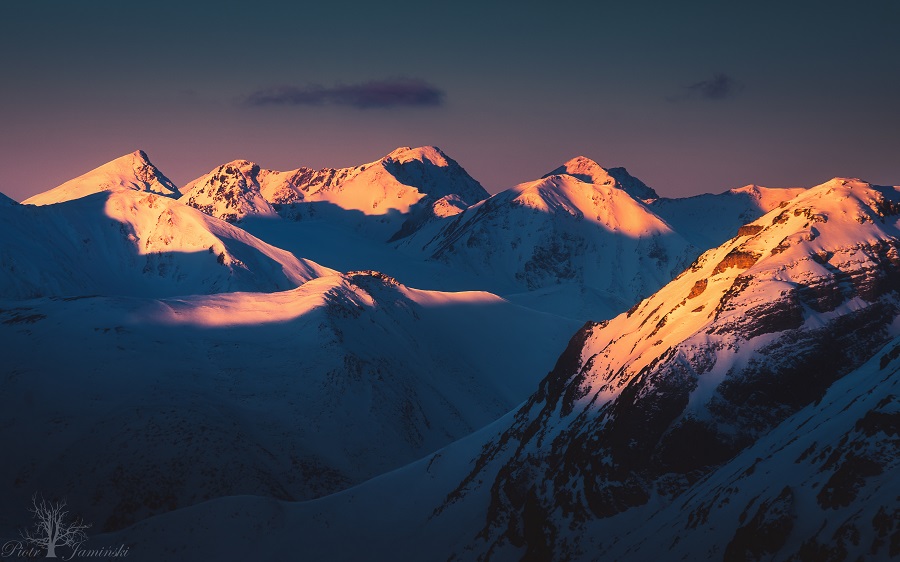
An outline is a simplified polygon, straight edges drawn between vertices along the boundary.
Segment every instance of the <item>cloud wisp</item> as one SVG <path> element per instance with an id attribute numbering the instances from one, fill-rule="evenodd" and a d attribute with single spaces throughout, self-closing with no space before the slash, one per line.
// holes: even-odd
<path id="1" fill-rule="evenodd" d="M 314 106 L 327 105 L 348 106 L 360 109 L 404 107 L 435 107 L 443 104 L 445 92 L 422 80 L 414 79 L 389 79 L 384 80 L 330 87 L 314 86 L 303 88 L 291 86 L 283 86 L 258 90 L 245 97 L 241 104 L 252 107 L 277 106 Z"/>
<path id="2" fill-rule="evenodd" d="M 727 99 L 735 97 L 743 88 L 743 85 L 732 77 L 722 72 L 715 72 L 711 79 L 699 81 L 685 87 L 683 92 L 676 95 L 667 97 L 668 101 L 675 102 L 690 99 L 697 99 L 714 101 Z"/>

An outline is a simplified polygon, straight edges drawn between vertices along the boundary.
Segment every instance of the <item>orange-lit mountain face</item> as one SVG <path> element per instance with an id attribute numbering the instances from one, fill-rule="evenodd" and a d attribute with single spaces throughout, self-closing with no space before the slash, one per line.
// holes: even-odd
<path id="1" fill-rule="evenodd" d="M 573 338 L 554 369 L 506 431 L 489 446 L 476 464 L 484 467 L 495 459 L 503 465 L 491 489 L 491 519 L 485 526 L 480 548 L 531 552 L 574 551 L 632 511 L 650 518 L 661 506 L 707 492 L 698 481 L 774 432 L 783 431 L 783 447 L 793 434 L 780 427 L 801 411 L 823 423 L 827 417 L 822 402 L 832 386 L 854 387 L 848 376 L 868 381 L 852 393 L 860 398 L 875 384 L 884 392 L 898 382 L 889 370 L 879 382 L 872 366 L 855 371 L 897 337 L 900 312 L 900 190 L 837 178 L 805 192 L 745 226 L 728 242 L 701 255 L 689 268 L 655 294 L 612 320 L 585 326 Z M 712 506 L 695 505 L 693 529 L 727 528 L 717 540 L 703 539 L 704 548 L 739 553 L 799 550 L 800 543 L 788 543 L 795 515 L 821 521 L 827 531 L 799 528 L 800 540 L 828 543 L 839 524 L 827 516 L 829 510 L 850 505 L 873 516 L 891 504 L 876 500 L 878 487 L 889 485 L 889 477 L 848 482 L 833 476 L 831 492 L 824 481 L 838 470 L 854 471 L 855 461 L 869 467 L 868 477 L 890 473 L 897 465 L 897 457 L 867 449 L 852 453 L 831 442 L 834 463 L 818 465 L 822 480 L 795 481 L 794 488 L 772 488 L 764 501 L 727 487 L 720 489 Z M 726 502 L 741 503 L 745 512 L 760 512 L 756 526 L 775 525 L 780 536 L 770 544 L 753 545 L 754 528 L 738 534 L 737 508 L 721 509 Z M 878 532 L 862 517 L 844 509 L 835 518 L 874 539 Z M 850 427 L 896 400 L 883 394 L 887 402 L 866 401 L 867 408 L 846 414 Z M 671 546 L 654 539 L 653 548 L 629 541 L 629 546 L 649 555 L 656 547 L 698 553 L 675 545 L 679 531 L 670 529 Z M 629 552 L 612 541 L 590 541 L 598 551 Z M 708 521 L 701 510 L 714 508 L 733 517 L 727 521 Z M 529 532 L 527 516 L 545 520 L 542 535 Z M 826 445 L 809 442 L 810 451 L 822 451 Z M 770 471 L 788 459 L 769 462 Z"/>
<path id="2" fill-rule="evenodd" d="M 10 446 L 0 470 L 0 482 L 12 483 L 0 512 L 0 527 L 13 529 L 34 491 L 65 497 L 111 537 L 150 557 L 226 558 L 255 549 L 290 557 L 300 541 L 309 557 L 334 560 L 391 559 L 399 549 L 420 560 L 883 559 L 894 556 L 900 457 L 896 435 L 900 361 L 900 189 L 841 177 L 808 189 L 749 186 L 683 199 L 666 199 L 622 168 L 607 168 L 577 156 L 541 178 L 490 196 L 461 166 L 436 147 L 402 148 L 368 164 L 344 169 L 273 171 L 241 159 L 225 164 L 178 188 L 138 150 L 20 204 L 0 197 L 0 336 L 3 352 L 0 435 Z"/>

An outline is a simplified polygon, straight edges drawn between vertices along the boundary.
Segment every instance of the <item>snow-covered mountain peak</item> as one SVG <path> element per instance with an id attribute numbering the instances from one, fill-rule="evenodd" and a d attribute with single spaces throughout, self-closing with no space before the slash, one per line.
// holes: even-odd
<path id="1" fill-rule="evenodd" d="M 261 169 L 258 164 L 245 160 L 239 159 L 220 166 L 209 173 L 186 185 L 181 201 L 210 215 L 231 222 L 239 221 L 248 215 L 259 215 L 276 217 L 277 213 L 270 203 L 262 196 L 260 182 Z"/>
<path id="2" fill-rule="evenodd" d="M 807 188 L 801 187 L 766 187 L 756 184 L 748 184 L 743 186 L 729 189 L 721 194 L 734 196 L 739 195 L 743 195 L 757 200 L 761 200 L 775 196 L 783 200 L 787 200 L 800 193 L 807 190 Z"/>
<path id="3" fill-rule="evenodd" d="M 587 183 L 604 184 L 612 185 L 616 181 L 598 163 L 591 159 L 583 156 L 578 156 L 569 160 L 559 167 L 550 172 L 543 177 L 555 175 L 567 174 L 575 177 Z"/>
<path id="4" fill-rule="evenodd" d="M 304 167 L 285 172 L 263 169 L 247 160 L 235 160 L 184 186 L 184 201 L 213 215 L 231 221 L 239 220 L 248 215 L 277 215 L 274 204 L 284 216 L 296 219 L 329 216 L 336 220 L 348 220 L 378 236 L 407 234 L 432 218 L 457 213 L 468 206 L 488 197 L 488 193 L 457 163 L 435 146 L 401 147 L 376 161 L 348 168 L 324 168 L 320 170 Z"/>
<path id="5" fill-rule="evenodd" d="M 594 161 L 583 156 L 578 156 L 566 162 L 562 165 L 544 175 L 541 179 L 545 179 L 557 176 L 567 175 L 576 178 L 582 182 L 589 184 L 606 185 L 614 185 L 615 181 L 612 177 L 607 174 L 606 170 Z"/>
<path id="6" fill-rule="evenodd" d="M 542 179 L 521 184 L 506 192 L 514 205 L 527 207 L 551 214 L 564 213 L 599 224 L 609 230 L 636 237 L 653 233 L 671 233 L 669 226 L 652 212 L 642 203 L 618 187 L 613 181 L 597 183 L 585 182 L 577 176 L 563 173 L 544 176 Z"/>
<path id="7" fill-rule="evenodd" d="M 403 164 L 414 160 L 422 162 L 428 162 L 439 167 L 446 167 L 450 165 L 450 159 L 437 146 L 425 146 L 414 148 L 406 146 L 407 147 L 399 147 L 384 157 L 382 160 L 392 160 Z"/>
<path id="8" fill-rule="evenodd" d="M 401 147 L 376 161 L 349 168 L 315 170 L 310 168 L 300 168 L 290 172 L 262 171 L 258 178 L 263 197 L 277 207 L 282 215 L 293 219 L 310 218 L 349 222 L 353 228 L 379 238 L 397 240 L 408 236 L 432 220 L 458 213 L 469 206 L 488 197 L 488 192 L 457 163 L 435 146 Z"/>
<path id="9" fill-rule="evenodd" d="M 257 174 L 260 168 L 260 166 L 254 162 L 243 159 L 237 159 L 227 163 L 220 167 L 224 169 L 231 168 L 236 168 L 248 174 Z"/>
<path id="10" fill-rule="evenodd" d="M 641 329 L 618 328 L 623 333 L 633 331 L 632 359 L 646 353 L 632 368 L 640 369 L 647 365 L 666 347 L 693 333 L 721 331 L 725 328 L 709 328 L 709 322 L 720 322 L 745 338 L 779 328 L 779 322 L 802 323 L 802 305 L 783 310 L 778 302 L 800 285 L 828 284 L 836 272 L 858 270 L 863 260 L 900 262 L 900 258 L 884 244 L 900 233 L 900 193 L 895 187 L 878 187 L 856 180 L 839 179 L 812 188 L 739 229 L 736 237 L 699 257 L 691 268 L 638 307 L 638 311 L 653 311 L 654 321 L 643 323 Z M 805 295 L 811 308 L 836 306 L 849 298 L 843 289 L 831 294 L 823 288 L 822 296 Z M 857 273 L 862 276 L 854 290 L 857 294 L 867 295 L 866 283 L 883 284 L 881 276 Z M 615 322 L 629 322 L 620 316 Z M 867 257 L 857 255 L 861 250 Z"/>
<path id="11" fill-rule="evenodd" d="M 824 215 L 826 221 L 828 217 L 844 222 L 864 224 L 868 222 L 879 221 L 883 224 L 897 213 L 895 201 L 900 190 L 899 186 L 877 186 L 856 178 L 835 178 L 822 184 L 803 191 L 793 199 L 783 202 L 777 208 L 755 222 L 765 222 L 766 218 L 772 216 L 773 224 L 783 223 L 788 213 L 808 218 L 809 213 Z"/>
<path id="12" fill-rule="evenodd" d="M 637 199 L 645 200 L 659 198 L 654 190 L 633 176 L 623 167 L 605 169 L 593 160 L 584 156 L 577 156 L 545 175 L 544 178 L 556 175 L 569 175 L 589 184 L 613 186 L 626 192 Z"/>
<path id="13" fill-rule="evenodd" d="M 429 195 L 431 202 L 449 195 L 455 195 L 470 205 L 487 198 L 489 194 L 455 161 L 435 146 L 424 146 L 416 148 L 403 147 L 395 150 L 380 161 L 381 166 L 400 183 L 417 189 L 420 193 Z"/>
<path id="14" fill-rule="evenodd" d="M 95 294 L 148 297 L 216 293 L 236 291 L 279 291 L 296 287 L 315 277 L 334 274 L 333 271 L 266 243 L 243 230 L 207 215 L 174 199 L 157 194 L 121 189 L 99 193 L 49 206 L 0 206 L 0 298 L 21 299 Z"/>
<path id="15" fill-rule="evenodd" d="M 144 151 L 137 150 L 129 154 L 122 156 L 78 177 L 68 181 L 55 188 L 24 200 L 25 204 L 46 205 L 76 199 L 102 191 L 112 191 L 124 189 L 154 193 L 168 197 L 177 198 L 182 195 L 176 186 L 157 168 L 152 164 Z"/>
<path id="16" fill-rule="evenodd" d="M 444 219 L 406 239 L 403 243 L 413 251 L 424 253 L 429 258 L 485 280 L 486 284 L 480 287 L 515 299 L 527 292 L 531 294 L 525 302 L 534 307 L 562 306 L 572 318 L 607 318 L 655 291 L 689 264 L 698 252 L 643 203 L 613 185 L 590 184 L 568 174 L 558 174 L 518 185 L 467 208 Z"/>

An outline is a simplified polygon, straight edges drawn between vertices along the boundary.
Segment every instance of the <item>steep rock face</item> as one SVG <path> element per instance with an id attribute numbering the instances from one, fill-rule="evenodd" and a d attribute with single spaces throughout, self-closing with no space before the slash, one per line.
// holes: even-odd
<path id="1" fill-rule="evenodd" d="M 151 163 L 146 153 L 138 150 L 130 154 L 120 157 L 48 191 L 27 199 L 22 203 L 36 205 L 47 205 L 76 199 L 104 191 L 114 191 L 124 189 L 151 193 L 177 199 L 181 194 L 176 186 L 157 168 Z"/>
<path id="2" fill-rule="evenodd" d="M 181 201 L 211 216 L 230 222 L 236 222 L 249 215 L 277 216 L 275 209 L 261 194 L 260 181 L 261 169 L 257 164 L 243 160 L 237 160 L 218 167 L 208 174 L 186 185 Z"/>
<path id="3" fill-rule="evenodd" d="M 584 173 L 583 167 L 571 166 L 573 174 L 551 175 L 540 180 L 523 184 L 494 196 L 405 240 L 403 247 L 455 268 L 491 280 L 490 289 L 503 294 L 554 288 L 563 285 L 580 287 L 600 295 L 615 311 L 621 311 L 640 298 L 651 294 L 684 268 L 696 254 L 694 249 L 642 203 L 617 186 L 611 178 L 604 183 L 587 183 L 578 178 L 597 179 Z"/>
<path id="4" fill-rule="evenodd" d="M 0 207 L 0 298 L 27 298 L 100 294 L 128 296 L 164 296 L 218 293 L 238 290 L 273 291 L 293 288 L 330 270 L 265 243 L 240 229 L 204 214 L 171 198 L 126 189 L 95 194 L 50 206 L 38 207 L 23 205 Z"/>
<path id="5" fill-rule="evenodd" d="M 590 522 L 609 518 L 646 504 L 652 497 L 672 498 L 807 405 L 821 399 L 828 387 L 864 362 L 897 333 L 900 310 L 900 190 L 874 186 L 855 180 L 836 179 L 810 190 L 752 223 L 756 227 L 701 256 L 689 269 L 650 298 L 608 322 L 586 325 L 574 338 L 556 366 L 501 438 L 486 447 L 476 466 L 503 463 L 493 485 L 487 523 L 472 547 L 483 556 L 540 558 L 551 551 L 560 559 L 578 555 L 578 537 Z M 768 507 L 775 511 L 789 499 L 774 497 Z M 461 487 L 477 477 L 477 469 Z"/>

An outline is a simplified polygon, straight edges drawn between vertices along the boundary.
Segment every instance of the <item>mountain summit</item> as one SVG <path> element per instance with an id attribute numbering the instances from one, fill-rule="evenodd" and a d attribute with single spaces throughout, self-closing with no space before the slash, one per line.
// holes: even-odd
<path id="1" fill-rule="evenodd" d="M 587 158 L 570 161 L 569 171 L 518 185 L 468 208 L 463 212 L 418 233 L 404 242 L 411 250 L 422 251 L 430 259 L 485 279 L 491 289 L 505 296 L 528 292 L 527 305 L 549 310 L 562 303 L 566 314 L 576 318 L 610 317 L 657 290 L 685 267 L 699 253 L 640 201 L 622 189 L 620 184 Z"/>
<path id="2" fill-rule="evenodd" d="M 620 167 L 605 169 L 596 162 L 584 156 L 577 156 L 545 175 L 544 178 L 556 175 L 570 175 L 586 183 L 612 186 L 620 189 L 632 196 L 641 200 L 658 199 L 658 195 L 655 191 L 640 180 L 629 174 L 625 167 Z"/>
<path id="3" fill-rule="evenodd" d="M 457 214 L 468 206 L 488 197 L 488 192 L 457 163 L 435 146 L 417 148 L 401 147 L 376 161 L 349 168 L 326 168 L 319 170 L 303 167 L 286 172 L 263 169 L 249 161 L 233 161 L 185 185 L 183 201 L 214 216 L 233 222 L 249 216 L 281 216 L 298 220 L 304 218 L 327 218 L 334 222 L 350 223 L 354 227 L 380 238 L 407 236 L 432 218 Z"/>
<path id="4" fill-rule="evenodd" d="M 210 173 L 195 180 L 184 186 L 184 195 L 180 198 L 181 202 L 198 209 L 207 214 L 229 222 L 236 222 L 249 215 L 276 216 L 276 211 L 261 193 L 260 178 L 262 172 L 258 164 L 244 160 L 236 160 L 215 168 Z"/>
<path id="5" fill-rule="evenodd" d="M 245 291 L 267 292 L 288 290 L 331 271 L 269 244 L 232 225 L 209 216 L 172 198 L 127 189 L 100 192 L 50 206 L 0 205 L 0 298 L 22 299 L 103 294 L 109 296 L 153 297 Z"/>
<path id="6" fill-rule="evenodd" d="M 113 191 L 123 189 L 147 192 L 178 199 L 181 195 L 178 189 L 156 166 L 152 164 L 144 151 L 138 150 L 120 157 L 94 169 L 55 188 L 26 199 L 23 204 L 46 205 L 76 199 L 102 191 Z"/>
<path id="7" fill-rule="evenodd" d="M 291 172 L 281 173 L 270 172 L 263 182 L 262 193 L 271 203 L 328 202 L 347 210 L 357 210 L 367 215 L 383 215 L 393 211 L 404 214 L 410 212 L 414 205 L 435 201 L 448 196 L 457 197 L 465 207 L 488 197 L 488 193 L 456 162 L 434 145 L 416 148 L 400 147 L 377 161 L 349 168 L 315 170 L 303 167 Z"/>

